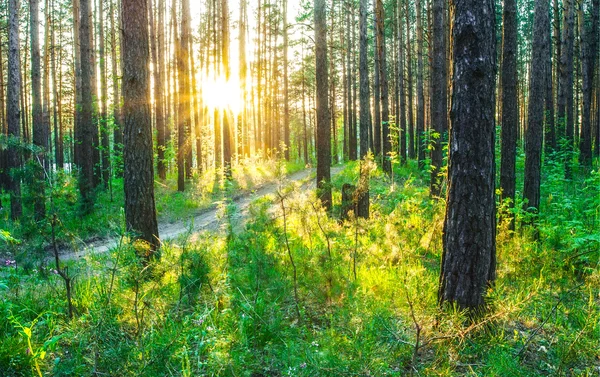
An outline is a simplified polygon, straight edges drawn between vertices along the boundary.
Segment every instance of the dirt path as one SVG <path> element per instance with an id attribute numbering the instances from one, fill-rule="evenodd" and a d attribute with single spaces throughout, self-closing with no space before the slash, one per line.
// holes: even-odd
<path id="1" fill-rule="evenodd" d="M 242 224 L 248 216 L 250 204 L 255 200 L 271 194 L 275 194 L 280 187 L 285 187 L 290 184 L 295 184 L 305 190 L 309 190 L 315 187 L 314 179 L 311 179 L 316 169 L 306 169 L 287 176 L 280 182 L 271 182 L 263 185 L 255 191 L 246 195 L 242 195 L 232 201 L 236 207 L 236 211 L 233 216 L 234 224 Z M 162 240 L 170 240 L 175 238 L 184 234 L 193 234 L 202 231 L 218 231 L 220 226 L 220 221 L 218 215 L 218 209 L 214 207 L 197 214 L 192 218 L 183 221 L 179 221 L 171 223 L 159 222 L 159 233 Z M 79 259 L 91 254 L 105 253 L 118 245 L 119 239 L 104 239 L 84 244 L 79 251 L 66 251 L 61 256 L 61 261 L 67 261 Z M 342 167 L 332 167 L 330 175 L 334 176 L 342 170 Z"/>

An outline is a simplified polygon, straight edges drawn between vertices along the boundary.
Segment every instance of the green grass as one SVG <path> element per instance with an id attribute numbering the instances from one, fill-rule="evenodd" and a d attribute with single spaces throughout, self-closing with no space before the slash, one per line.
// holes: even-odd
<path id="1" fill-rule="evenodd" d="M 210 208 L 214 208 L 218 203 L 233 193 L 244 195 L 267 183 L 276 181 L 281 173 L 291 174 L 304 169 L 304 165 L 294 162 L 266 161 L 256 158 L 249 158 L 236 165 L 233 169 L 233 179 L 226 187 L 222 176 L 216 174 L 214 169 L 195 176 L 186 182 L 186 190 L 182 193 L 177 191 L 177 181 L 176 172 L 168 176 L 165 182 L 155 181 L 155 191 L 157 214 L 160 222 L 171 222 L 182 221 Z M 57 229 L 57 238 L 63 248 L 78 249 L 82 242 L 120 236 L 124 227 L 124 206 L 123 179 L 113 179 L 109 189 L 98 189 L 93 211 L 89 215 L 81 216 L 79 209 L 79 196 L 76 179 L 70 174 L 61 174 L 56 177 L 53 187 L 47 189 L 47 195 L 53 197 L 53 203 L 47 202 L 48 212 L 55 212 L 61 224 Z M 24 215 L 22 220 L 16 223 L 10 220 L 10 212 L 8 204 L 0 213 L 0 229 L 6 231 L 16 239 L 25 241 L 28 246 L 27 255 L 42 256 L 49 245 L 50 221 L 37 222 L 33 221 L 33 206 L 28 186 L 23 184 L 23 201 Z M 9 204 L 8 193 L 1 197 L 2 203 Z M 6 255 L 0 248 L 0 257 Z"/>
<path id="2" fill-rule="evenodd" d="M 437 295 L 444 203 L 428 198 L 428 173 L 419 171 L 412 160 L 408 166 L 397 166 L 393 185 L 378 169 L 371 179 L 372 218 L 342 223 L 326 215 L 318 206 L 314 193 L 283 189 L 286 218 L 272 211 L 282 205 L 276 194 L 253 202 L 247 227 L 234 234 L 200 234 L 166 244 L 159 262 L 143 265 L 132 246 L 125 245 L 106 255 L 91 256 L 68 267 L 75 278 L 75 319 L 66 319 L 63 282 L 47 267 L 30 271 L 4 268 L 0 277 L 0 376 L 37 375 L 36 363 L 44 375 L 69 376 L 93 375 L 128 376 L 408 376 L 597 376 L 600 370 L 600 272 L 599 268 L 600 173 L 578 174 L 571 183 L 562 180 L 561 164 L 547 163 L 544 175 L 542 212 L 536 221 L 538 232 L 520 222 L 528 219 L 518 210 L 517 232 L 510 232 L 505 221 L 498 228 L 498 280 L 489 295 L 490 311 L 475 322 L 468 322 L 462 314 L 438 309 Z M 358 181 L 358 163 L 349 163 L 333 181 L 335 214 L 339 213 L 341 184 Z M 173 218 L 198 208 L 192 203 L 203 202 L 191 194 L 173 207 Z M 294 280 L 290 252 L 296 265 L 298 301 L 294 298 Z M 225 224 L 234 207 L 225 205 L 221 221 Z M 420 327 L 419 348 L 415 355 L 416 327 Z M 31 351 L 28 346 L 25 328 L 31 328 Z M 356 259 L 357 280 L 353 272 Z"/>

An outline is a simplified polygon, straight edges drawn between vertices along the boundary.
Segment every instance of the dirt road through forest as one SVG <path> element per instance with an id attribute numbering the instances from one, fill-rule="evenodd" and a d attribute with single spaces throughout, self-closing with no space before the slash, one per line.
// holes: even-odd
<path id="1" fill-rule="evenodd" d="M 315 185 L 314 178 L 315 169 L 305 169 L 289 175 L 280 181 L 274 181 L 266 183 L 251 193 L 245 195 L 241 195 L 232 201 L 237 209 L 233 215 L 233 219 L 237 224 L 241 223 L 248 217 L 250 204 L 255 200 L 276 193 L 281 187 L 285 187 L 290 184 L 295 183 L 299 185 L 301 189 L 306 190 L 314 189 Z M 169 223 L 159 221 L 159 233 L 162 241 L 170 240 L 187 233 L 193 234 L 203 230 L 212 231 L 218 231 L 220 224 L 220 220 L 218 214 L 218 209 L 215 204 L 212 207 L 201 212 L 188 219 Z M 119 239 L 105 239 L 82 244 L 77 251 L 69 250 L 65 250 L 61 255 L 61 261 L 76 260 L 90 254 L 95 254 L 107 252 L 118 245 Z M 338 166 L 330 168 L 332 177 L 339 173 L 343 168 Z"/>

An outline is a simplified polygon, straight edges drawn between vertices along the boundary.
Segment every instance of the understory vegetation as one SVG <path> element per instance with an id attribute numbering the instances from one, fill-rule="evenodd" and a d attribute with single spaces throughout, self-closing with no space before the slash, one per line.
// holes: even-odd
<path id="1" fill-rule="evenodd" d="M 428 177 L 412 160 L 405 166 L 395 166 L 394 183 L 379 170 L 373 171 L 370 184 L 371 218 L 339 221 L 342 183 L 358 183 L 359 163 L 348 163 L 334 178 L 334 216 L 328 216 L 320 206 L 313 191 L 279 177 L 278 192 L 253 202 L 244 224 L 236 224 L 236 203 L 228 198 L 219 205 L 221 232 L 190 233 L 162 245 L 160 258 L 149 262 L 138 257 L 144 247 L 128 243 L 126 235 L 108 254 L 88 254 L 85 259 L 68 262 L 68 273 L 73 279 L 73 319 L 68 317 L 64 285 L 53 264 L 43 257 L 24 258 L 35 247 L 16 244 L 23 234 L 4 235 L 10 251 L 0 272 L 0 376 L 200 376 L 407 376 L 597 376 L 600 371 L 600 233 L 600 172 L 577 175 L 565 183 L 562 164 L 547 163 L 542 186 L 542 211 L 536 218 L 501 202 L 497 241 L 498 279 L 488 294 L 490 311 L 473 322 L 459 313 L 439 310 L 437 294 L 445 202 L 429 198 Z M 176 219 L 211 202 L 215 197 L 188 197 L 194 190 L 179 198 L 157 195 L 162 218 Z M 80 226 L 97 222 L 118 224 L 105 234 L 121 229 L 117 206 L 113 210 L 94 211 L 114 219 L 83 219 Z M 516 231 L 511 231 L 507 214 L 512 211 L 516 216 Z M 248 175 L 277 176 L 254 172 Z M 70 226 L 63 220 L 61 231 Z M 170 200 L 168 207 L 159 201 Z"/>

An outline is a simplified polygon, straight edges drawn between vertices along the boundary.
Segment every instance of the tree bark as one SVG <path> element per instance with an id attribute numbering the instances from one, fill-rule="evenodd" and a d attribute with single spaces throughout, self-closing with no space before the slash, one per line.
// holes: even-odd
<path id="1" fill-rule="evenodd" d="M 108 91 L 107 68 L 105 48 L 104 21 L 104 0 L 98 0 L 99 36 L 99 53 L 101 94 L 100 99 L 101 103 L 100 120 L 102 176 L 102 180 L 105 188 L 108 188 L 111 174 L 110 137 L 110 130 L 108 126 Z"/>
<path id="2" fill-rule="evenodd" d="M 530 79 L 530 92 L 528 116 L 528 126 L 526 130 L 525 141 L 525 165 L 524 198 L 527 202 L 527 207 L 535 211 L 539 210 L 540 202 L 541 160 L 541 156 L 543 136 L 544 102 L 544 94 L 546 74 L 546 69 L 550 69 L 542 63 L 536 69 L 532 69 Z M 532 60 L 536 62 L 543 62 L 545 50 L 545 38 L 544 34 L 550 32 L 549 25 L 549 0 L 536 0 L 535 4 L 534 25 L 534 36 L 532 50 Z"/>
<path id="3" fill-rule="evenodd" d="M 408 101 L 407 112 L 408 144 L 408 157 L 412 159 L 416 158 L 415 151 L 415 129 L 413 107 L 413 98 L 412 63 L 413 65 L 412 56 L 412 51 L 410 29 L 411 25 L 410 18 L 409 1 L 407 0 L 405 4 L 406 34 L 406 48 L 407 52 L 406 56 L 407 72 L 407 87 Z"/>
<path id="4" fill-rule="evenodd" d="M 416 0 L 416 21 L 417 43 L 417 112 L 416 116 L 417 152 L 418 163 L 420 168 L 423 168 L 425 159 L 425 152 L 426 148 L 424 144 L 425 120 L 425 101 L 424 94 L 423 73 L 424 69 L 423 62 L 423 30 L 422 9 L 421 0 Z"/>
<path id="5" fill-rule="evenodd" d="M 48 146 L 47 140 L 48 140 L 43 117 L 41 77 L 41 68 L 39 38 L 39 0 L 29 0 L 30 25 L 31 71 L 32 95 L 33 135 L 33 143 L 40 149 L 36 156 L 36 164 L 34 176 L 34 190 L 32 191 L 34 203 L 34 216 L 37 221 L 43 220 L 45 213 L 45 181 L 44 177 L 45 161 L 45 153 Z"/>
<path id="6" fill-rule="evenodd" d="M 8 136 L 16 140 L 20 140 L 20 120 L 21 116 L 20 103 L 21 76 L 20 67 L 19 15 L 20 5 L 19 0 L 8 0 L 8 11 L 9 15 L 8 24 L 8 53 L 7 96 L 7 122 Z M 21 168 L 21 160 L 18 146 L 10 145 L 7 151 L 7 155 L 8 183 L 7 188 L 10 194 L 11 216 L 11 220 L 18 220 L 22 215 L 21 192 L 20 178 L 15 169 Z"/>
<path id="7" fill-rule="evenodd" d="M 290 121 L 289 117 L 290 113 L 289 104 L 289 90 L 288 57 L 288 47 L 289 43 L 287 15 L 288 5 L 288 0 L 283 0 L 283 16 L 282 14 L 283 22 L 283 60 L 284 98 L 284 132 L 285 154 L 285 158 L 288 162 L 290 159 L 290 150 L 291 146 L 290 139 Z"/>
<path id="8" fill-rule="evenodd" d="M 574 126 L 573 111 L 573 72 L 574 64 L 573 60 L 574 52 L 574 7 L 573 0 L 564 0 L 563 23 L 563 29 L 561 53 L 560 91 L 558 98 L 558 118 L 559 128 L 558 133 L 560 138 L 564 138 L 564 150 L 567 154 L 567 160 L 565 172 L 568 177 L 570 168 L 568 167 L 573 149 Z"/>
<path id="9" fill-rule="evenodd" d="M 154 95 L 154 108 L 155 124 L 157 139 L 157 170 L 160 180 L 166 180 L 166 167 L 165 156 L 166 146 L 165 131 L 164 100 L 164 91 L 162 77 L 162 65 L 163 67 L 162 57 L 159 57 L 159 51 L 162 52 L 159 48 L 160 40 L 162 37 L 162 25 L 155 23 L 152 0 L 148 0 L 149 15 L 151 42 L 151 55 L 153 63 Z M 157 10 L 160 14 L 160 5 Z M 156 34 L 158 30 L 159 35 Z"/>
<path id="10" fill-rule="evenodd" d="M 111 0 L 110 5 L 111 40 L 111 66 L 113 97 L 113 156 L 117 158 L 121 157 L 122 155 L 123 134 L 121 108 L 121 91 L 119 85 L 119 78 L 120 76 L 119 65 L 117 57 L 117 27 L 115 24 L 115 11 L 114 2 L 118 0 Z M 119 169 L 115 169 L 115 175 L 122 178 L 122 170 L 119 166 Z"/>
<path id="11" fill-rule="evenodd" d="M 379 74 L 381 93 L 381 126 L 382 148 L 382 163 L 383 169 L 388 175 L 392 175 L 392 168 L 389 154 L 392 150 L 391 145 L 391 140 L 389 136 L 389 89 L 387 75 L 387 61 L 386 56 L 385 29 L 383 0 L 376 0 L 376 27 L 377 53 L 379 57 Z"/>
<path id="12" fill-rule="evenodd" d="M 146 242 L 148 246 L 146 257 L 153 256 L 159 245 L 159 237 L 155 206 L 152 133 L 150 102 L 150 90 L 148 16 L 148 0 L 122 0 L 122 27 L 124 124 L 124 170 L 125 210 L 127 230 L 134 234 L 135 238 Z"/>
<path id="13" fill-rule="evenodd" d="M 592 126 L 591 111 L 593 98 L 592 93 L 594 76 L 596 65 L 597 55 L 599 11 L 600 0 L 592 0 L 591 20 L 584 25 L 583 32 L 580 38 L 580 43 L 582 54 L 583 98 L 583 111 L 580 148 L 579 162 L 586 167 L 590 167 L 592 162 Z"/>
<path id="14" fill-rule="evenodd" d="M 503 39 L 501 85 L 502 83 L 502 112 L 501 119 L 502 123 L 501 134 L 501 151 L 500 184 L 503 199 L 510 199 L 514 204 L 516 179 L 516 158 L 517 136 L 518 121 L 517 74 L 517 56 L 518 52 L 517 37 L 517 0 L 505 0 L 503 14 Z"/>
<path id="15" fill-rule="evenodd" d="M 91 11 L 90 0 L 80 0 L 80 11 L 81 11 L 79 36 L 80 40 L 81 88 L 81 101 L 79 117 L 80 130 L 77 142 L 79 146 L 80 169 L 79 188 L 82 200 L 82 204 L 81 208 L 84 215 L 92 210 L 94 199 L 94 150 L 93 146 L 94 140 L 94 134 L 98 132 L 92 117 L 93 110 L 92 73 L 93 67 L 91 59 L 92 55 L 90 43 L 91 37 L 91 27 L 89 15 Z"/>
<path id="16" fill-rule="evenodd" d="M 316 176 L 318 196 L 321 201 L 323 206 L 329 211 L 332 205 L 332 197 L 330 184 L 331 144 L 331 137 L 330 118 L 328 100 L 328 94 L 329 80 L 328 73 L 326 9 L 326 0 L 314 0 L 314 21 L 315 41 L 316 97 L 317 135 L 317 172 Z"/>
<path id="17" fill-rule="evenodd" d="M 454 60 L 453 68 L 454 72 L 448 173 L 449 177 L 447 204 L 443 237 L 443 251 L 439 295 L 439 304 L 455 304 L 461 309 L 469 309 L 473 314 L 484 308 L 486 288 L 495 280 L 496 257 L 495 252 L 495 182 L 494 178 L 495 98 L 496 52 L 494 0 L 454 0 L 453 46 Z"/>
<path id="18" fill-rule="evenodd" d="M 447 82 L 446 59 L 446 46 L 445 25 L 444 0 L 432 0 L 433 26 L 433 52 L 431 70 L 431 127 L 435 134 L 430 133 L 431 155 L 431 173 L 430 192 L 432 197 L 439 197 L 442 192 L 443 177 L 441 172 L 443 155 L 441 142 L 443 134 L 446 129 L 447 115 Z"/>

